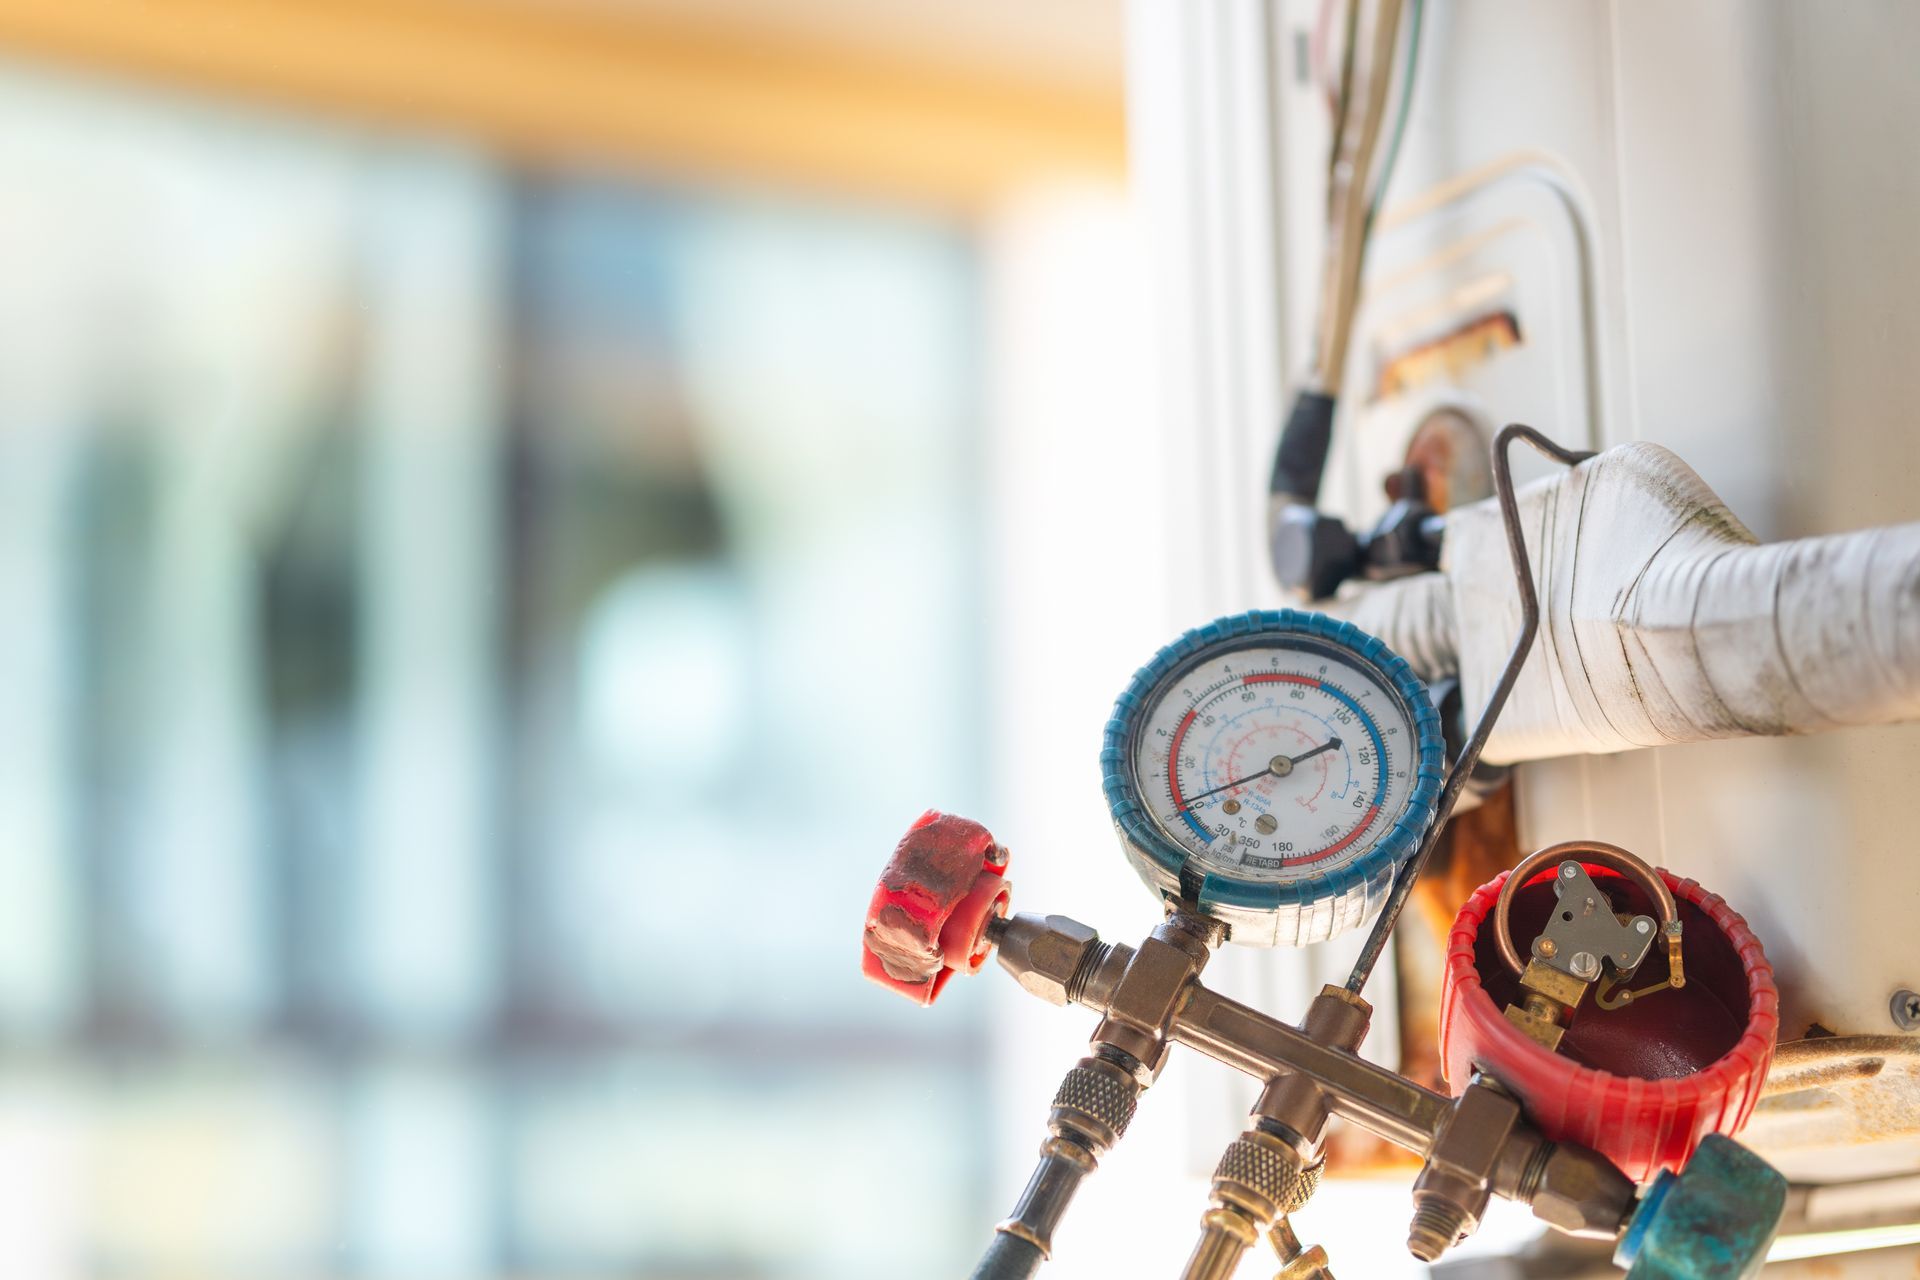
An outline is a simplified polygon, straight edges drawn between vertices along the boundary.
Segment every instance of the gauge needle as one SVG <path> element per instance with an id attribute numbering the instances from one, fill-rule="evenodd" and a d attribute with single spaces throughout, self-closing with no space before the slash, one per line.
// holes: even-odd
<path id="1" fill-rule="evenodd" d="M 1339 748 L 1344 744 L 1335 736 L 1319 746 L 1293 757 L 1275 756 L 1266 768 L 1254 774 L 1235 780 L 1189 798 L 1175 812 L 1189 809 L 1198 802 L 1220 793 L 1258 780 L 1269 775 L 1283 777 L 1289 775 L 1297 765 L 1322 753 Z"/>

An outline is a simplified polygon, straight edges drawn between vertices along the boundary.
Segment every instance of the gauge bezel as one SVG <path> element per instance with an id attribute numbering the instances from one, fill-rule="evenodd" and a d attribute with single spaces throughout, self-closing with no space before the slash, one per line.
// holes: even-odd
<path id="1" fill-rule="evenodd" d="M 1412 853 L 1431 822 L 1440 790 L 1446 754 L 1438 716 L 1424 685 L 1408 664 L 1379 640 L 1349 623 L 1308 611 L 1278 610 L 1231 615 L 1184 633 L 1141 668 L 1118 699 L 1106 729 L 1101 757 L 1104 792 L 1121 838 L 1151 862 L 1177 887 L 1190 853 L 1167 833 L 1142 798 L 1134 763 L 1135 749 L 1146 715 L 1164 688 L 1192 667 L 1220 653 L 1273 645 L 1323 652 L 1371 670 L 1379 684 L 1400 700 L 1415 734 L 1412 788 L 1401 814 L 1367 851 L 1338 868 L 1288 881 L 1241 879 L 1209 868 L 1200 879 L 1197 896 L 1201 908 L 1266 913 L 1311 906 L 1386 882 Z"/>

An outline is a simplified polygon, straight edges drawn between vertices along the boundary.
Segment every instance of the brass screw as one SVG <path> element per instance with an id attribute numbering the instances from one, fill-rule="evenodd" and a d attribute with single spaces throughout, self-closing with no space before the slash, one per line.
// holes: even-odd
<path id="1" fill-rule="evenodd" d="M 1541 938 L 1537 944 L 1537 951 L 1542 958 L 1551 959 L 1557 954 L 1557 945 L 1551 938 Z"/>

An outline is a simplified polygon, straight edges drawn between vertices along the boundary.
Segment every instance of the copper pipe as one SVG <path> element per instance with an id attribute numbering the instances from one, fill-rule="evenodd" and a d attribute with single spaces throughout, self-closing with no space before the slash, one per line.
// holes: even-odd
<path id="1" fill-rule="evenodd" d="M 1679 921 L 1677 905 L 1670 891 L 1652 867 L 1624 848 L 1598 841 L 1568 841 L 1541 849 L 1523 859 L 1508 875 L 1490 915 L 1495 941 L 1503 960 L 1517 976 L 1526 968 L 1512 941 L 1508 915 L 1512 900 L 1517 891 L 1544 867 L 1568 860 L 1607 867 L 1638 883 L 1654 900 L 1662 927 Z"/>

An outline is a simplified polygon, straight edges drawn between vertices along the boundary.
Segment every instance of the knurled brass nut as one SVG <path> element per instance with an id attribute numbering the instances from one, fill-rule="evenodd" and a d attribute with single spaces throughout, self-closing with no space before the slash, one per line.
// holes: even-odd
<path id="1" fill-rule="evenodd" d="M 1213 1175 L 1214 1193 L 1219 1200 L 1236 1205 L 1264 1222 L 1297 1209 L 1309 1199 L 1318 1183 L 1319 1167 L 1305 1168 L 1285 1144 L 1267 1134 L 1249 1133 L 1237 1138 L 1224 1152 Z"/>
<path id="2" fill-rule="evenodd" d="M 1071 1069 L 1064 1078 L 1054 1098 L 1052 1106 L 1053 1124 L 1071 1129 L 1091 1139 L 1097 1148 L 1106 1148 L 1124 1134 L 1135 1112 L 1140 1087 L 1131 1080 L 1096 1066 L 1079 1065 Z"/>

